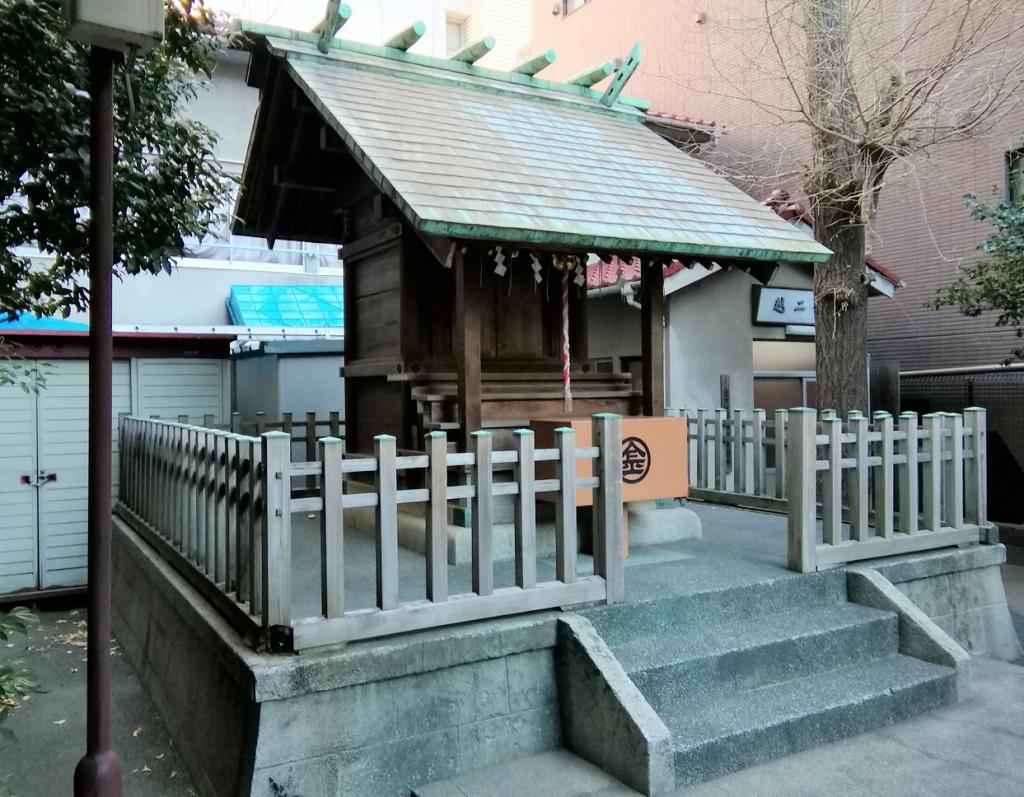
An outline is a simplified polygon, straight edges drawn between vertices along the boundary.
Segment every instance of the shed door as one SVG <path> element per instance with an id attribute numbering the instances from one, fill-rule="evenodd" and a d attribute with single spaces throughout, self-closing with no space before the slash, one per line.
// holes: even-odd
<path id="1" fill-rule="evenodd" d="M 34 589 L 37 585 L 37 503 L 36 488 L 32 486 L 38 470 L 36 463 L 36 397 L 17 386 L 1 386 L 0 391 L 0 594 L 23 589 Z"/>
<path id="2" fill-rule="evenodd" d="M 137 391 L 134 414 L 140 417 L 154 417 L 173 419 L 180 415 L 188 415 L 192 423 L 201 423 L 205 415 L 213 415 L 216 422 L 221 422 L 229 413 L 228 361 L 211 359 L 153 359 L 141 358 L 134 361 L 136 372 L 134 381 Z"/>
<path id="3" fill-rule="evenodd" d="M 45 388 L 37 396 L 38 470 L 42 481 L 38 488 L 39 538 L 39 588 L 47 588 L 84 585 L 87 579 L 88 429 L 88 365 L 86 361 L 59 361 L 43 365 L 48 369 Z M 113 372 L 113 493 L 117 494 L 118 472 L 117 415 L 131 411 L 130 369 L 128 361 L 115 361 Z M 50 473 L 54 481 L 46 481 Z"/>

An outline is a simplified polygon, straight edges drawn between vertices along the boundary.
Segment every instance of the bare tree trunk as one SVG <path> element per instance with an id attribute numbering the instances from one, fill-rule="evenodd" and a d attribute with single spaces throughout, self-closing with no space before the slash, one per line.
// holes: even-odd
<path id="1" fill-rule="evenodd" d="M 857 105 L 851 68 L 851 35 L 853 16 L 849 0 L 804 0 L 807 43 L 808 114 L 812 125 L 812 161 L 805 177 L 805 189 L 810 199 L 816 238 L 835 253 L 828 263 L 815 267 L 816 363 L 819 407 L 845 413 L 852 410 L 866 411 L 868 398 L 866 347 L 867 293 L 865 274 L 865 231 L 879 172 L 869 156 L 858 146 L 856 131 Z"/>
<path id="2" fill-rule="evenodd" d="M 819 409 L 834 409 L 843 414 L 851 410 L 868 411 L 868 401 L 866 341 L 868 288 L 865 278 L 865 229 L 863 225 L 849 223 L 849 209 L 829 207 L 827 203 L 818 205 L 814 211 L 816 238 L 834 252 L 833 257 L 826 263 L 815 267 L 815 295 L 817 402 Z"/>

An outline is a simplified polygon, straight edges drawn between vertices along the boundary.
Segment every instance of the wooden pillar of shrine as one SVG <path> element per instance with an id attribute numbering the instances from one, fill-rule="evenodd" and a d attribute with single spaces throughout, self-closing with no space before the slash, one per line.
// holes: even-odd
<path id="1" fill-rule="evenodd" d="M 477 260 L 480 256 L 479 252 L 463 253 L 460 248 L 455 257 L 455 303 L 453 339 L 457 378 L 457 409 L 460 425 L 458 442 L 460 451 L 470 451 L 470 434 L 481 428 L 481 290 L 476 269 L 468 268 L 467 260 Z"/>
<path id="2" fill-rule="evenodd" d="M 664 415 L 664 278 L 661 263 L 655 263 L 641 269 L 641 343 L 643 392 L 642 407 L 642 415 L 658 417 Z"/>

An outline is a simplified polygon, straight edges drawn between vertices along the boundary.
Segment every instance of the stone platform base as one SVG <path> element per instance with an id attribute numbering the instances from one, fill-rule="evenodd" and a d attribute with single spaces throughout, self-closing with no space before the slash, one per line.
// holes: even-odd
<path id="1" fill-rule="evenodd" d="M 1002 543 L 944 550 L 874 561 L 861 566 L 879 571 L 939 626 L 970 653 L 1010 662 L 1020 656 L 1022 651 L 1008 607 L 1000 567 L 1006 560 L 1006 548 Z"/>

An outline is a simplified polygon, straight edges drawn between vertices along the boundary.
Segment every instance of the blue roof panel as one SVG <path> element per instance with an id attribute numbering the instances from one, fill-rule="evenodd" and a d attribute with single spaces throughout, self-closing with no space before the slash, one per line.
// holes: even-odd
<path id="1" fill-rule="evenodd" d="M 15 319 L 10 320 L 4 315 L 0 313 L 0 332 L 7 331 L 37 330 L 42 331 L 88 331 L 88 324 L 69 321 L 62 319 L 45 317 L 38 318 L 28 313 L 19 313 Z"/>
<path id="2" fill-rule="evenodd" d="M 343 289 L 342 285 L 233 285 L 227 303 L 232 323 L 236 325 L 249 326 L 339 328 L 344 326 Z"/>

